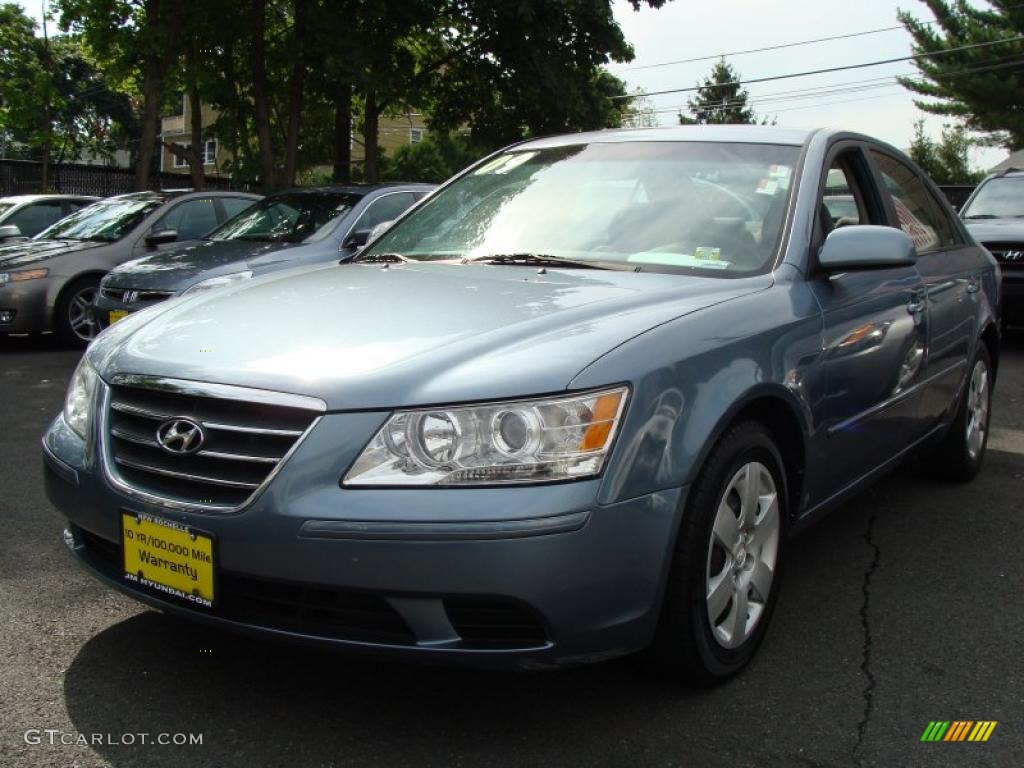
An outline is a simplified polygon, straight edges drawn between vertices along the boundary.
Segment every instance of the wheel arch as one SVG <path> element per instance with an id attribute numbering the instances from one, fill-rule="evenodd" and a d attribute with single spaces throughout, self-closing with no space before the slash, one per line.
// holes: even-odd
<path id="1" fill-rule="evenodd" d="M 985 344 L 989 352 L 992 365 L 992 375 L 994 380 L 998 374 L 1001 340 L 1001 336 L 998 328 L 995 323 L 990 321 L 985 326 L 980 334 L 979 341 Z"/>
<path id="2" fill-rule="evenodd" d="M 786 475 L 788 515 L 791 521 L 798 516 L 805 503 L 804 494 L 804 479 L 806 471 L 808 437 L 810 432 L 808 418 L 796 397 L 783 386 L 764 385 L 749 390 L 728 409 L 718 421 L 705 442 L 700 454 L 690 470 L 687 483 L 692 484 L 705 464 L 709 453 L 729 429 L 744 421 L 755 421 L 765 426 L 776 441 L 783 460 Z"/>
<path id="3" fill-rule="evenodd" d="M 89 278 L 94 278 L 99 282 L 108 271 L 96 269 L 89 269 L 74 275 L 63 282 L 57 291 L 47 303 L 47 311 L 46 326 L 48 330 L 54 330 L 54 326 L 57 308 L 65 297 L 73 284 L 82 279 Z"/>

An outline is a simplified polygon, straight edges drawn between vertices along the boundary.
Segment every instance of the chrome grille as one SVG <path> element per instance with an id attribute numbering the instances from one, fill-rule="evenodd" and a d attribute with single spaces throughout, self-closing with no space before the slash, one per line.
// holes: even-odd
<path id="1" fill-rule="evenodd" d="M 1024 243 L 1012 243 L 1002 242 L 1000 243 L 985 243 L 983 244 L 992 254 L 1004 269 L 1008 268 L 1013 269 L 1020 269 L 1024 270 Z"/>
<path id="2" fill-rule="evenodd" d="M 173 297 L 175 293 L 171 291 L 141 290 L 120 288 L 112 287 L 101 287 L 101 295 L 105 298 L 109 300 L 126 304 L 130 304 L 150 302 L 159 302 Z"/>
<path id="3" fill-rule="evenodd" d="M 111 384 L 105 414 L 106 464 L 111 478 L 124 490 L 154 501 L 213 511 L 228 511 L 245 505 L 265 485 L 326 407 L 317 399 L 244 388 L 147 377 L 120 376 Z M 202 427 L 203 439 L 197 451 L 188 454 L 172 452 L 159 444 L 158 431 L 162 424 L 182 418 Z"/>

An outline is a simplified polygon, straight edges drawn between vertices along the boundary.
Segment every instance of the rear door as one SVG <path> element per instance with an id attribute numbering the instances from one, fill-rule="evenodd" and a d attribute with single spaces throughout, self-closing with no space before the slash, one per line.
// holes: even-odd
<path id="1" fill-rule="evenodd" d="M 954 402 L 966 369 L 976 322 L 979 282 L 973 273 L 982 266 L 973 258 L 976 249 L 967 243 L 947 206 L 942 203 L 919 172 L 904 161 L 880 148 L 872 147 L 870 153 L 886 197 L 890 224 L 902 228 L 913 240 L 918 253 L 917 268 L 923 279 L 927 297 L 929 330 L 926 378 L 927 383 L 922 394 L 922 416 L 931 424 L 940 419 Z"/>
<path id="2" fill-rule="evenodd" d="M 923 432 L 915 386 L 923 377 L 927 330 L 923 282 L 914 265 L 889 268 L 826 273 L 818 270 L 810 281 L 822 309 L 824 322 L 823 357 L 826 374 L 825 422 L 828 478 L 821 478 L 822 488 L 841 489 L 891 459 Z M 814 254 L 818 251 L 830 232 L 839 227 L 886 224 L 887 218 L 884 202 L 865 152 L 859 143 L 846 141 L 832 148 L 819 193 Z M 815 256 L 811 269 L 818 269 Z"/>

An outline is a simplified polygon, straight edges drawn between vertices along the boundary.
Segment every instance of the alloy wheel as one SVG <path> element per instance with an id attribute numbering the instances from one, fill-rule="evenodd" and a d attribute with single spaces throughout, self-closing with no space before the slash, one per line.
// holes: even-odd
<path id="1" fill-rule="evenodd" d="M 85 286 L 76 292 L 72 297 L 68 305 L 68 320 L 71 329 L 78 338 L 87 342 L 95 338 L 99 332 L 99 328 L 92 315 L 91 307 L 96 298 L 97 290 L 96 286 Z"/>
<path id="2" fill-rule="evenodd" d="M 971 460 L 976 460 L 983 447 L 987 430 L 989 413 L 988 368 L 983 360 L 978 360 L 973 369 L 969 384 L 967 405 L 968 415 L 966 430 L 967 450 Z"/>
<path id="3" fill-rule="evenodd" d="M 779 496 L 772 473 L 760 462 L 750 462 L 741 467 L 727 485 L 718 505 L 711 533 L 706 564 L 705 591 L 707 613 L 712 633 L 718 644 L 727 649 L 735 649 L 751 637 L 767 605 L 775 575 L 778 552 L 780 527 Z"/>

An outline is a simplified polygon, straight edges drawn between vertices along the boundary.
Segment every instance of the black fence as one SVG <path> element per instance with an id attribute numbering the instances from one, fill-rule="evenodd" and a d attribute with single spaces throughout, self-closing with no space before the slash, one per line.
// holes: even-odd
<path id="1" fill-rule="evenodd" d="M 36 161 L 14 160 L 0 160 L 0 196 L 22 194 L 35 194 L 45 192 L 91 195 L 103 197 L 135 191 L 134 170 L 122 168 L 79 164 L 51 164 L 49 168 L 47 190 L 42 187 L 42 164 Z M 187 174 L 153 173 L 150 177 L 150 190 L 191 188 L 191 177 Z M 232 189 L 230 180 L 219 178 L 207 178 L 205 182 L 208 189 Z"/>

